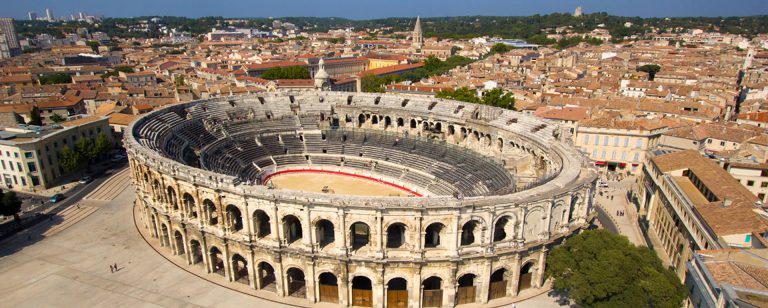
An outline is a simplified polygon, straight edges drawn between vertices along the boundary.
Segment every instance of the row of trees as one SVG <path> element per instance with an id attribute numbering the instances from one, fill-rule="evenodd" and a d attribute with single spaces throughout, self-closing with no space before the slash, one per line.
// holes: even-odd
<path id="1" fill-rule="evenodd" d="M 306 67 L 298 66 L 288 66 L 284 67 L 277 67 L 271 68 L 265 71 L 260 77 L 268 80 L 287 79 L 310 79 L 310 73 Z"/>
<path id="2" fill-rule="evenodd" d="M 472 63 L 475 60 L 460 56 L 451 56 L 444 61 L 434 56 L 429 56 L 424 62 L 424 66 L 415 70 L 399 75 L 380 76 L 370 75 L 363 76 L 361 80 L 362 88 L 362 92 L 384 92 L 384 85 L 409 80 L 407 81 L 417 82 L 425 78 L 436 75 L 440 75 L 446 73 L 455 67 L 462 66 Z"/>
<path id="3" fill-rule="evenodd" d="M 624 236 L 612 234 L 603 229 L 583 232 L 569 239 L 562 245 L 552 250 L 548 257 L 545 276 L 553 279 L 553 288 L 568 295 L 580 307 L 667 307 L 672 308 L 681 307 L 683 301 L 687 296 L 687 291 L 681 284 L 676 274 L 665 267 L 654 251 L 645 247 L 636 247 Z"/>
<path id="4" fill-rule="evenodd" d="M 69 75 L 65 73 L 57 73 L 53 74 L 45 75 L 38 77 L 38 79 L 41 85 L 58 84 L 71 83 L 73 78 Z"/>
<path id="5" fill-rule="evenodd" d="M 75 144 L 73 149 L 68 146 L 63 147 L 60 154 L 60 163 L 64 169 L 68 172 L 80 169 L 85 165 L 90 166 L 90 163 L 94 162 L 97 158 L 106 156 L 111 153 L 113 146 L 111 139 L 105 133 L 100 133 L 93 142 L 87 138 L 80 138 Z"/>
<path id="6" fill-rule="evenodd" d="M 465 87 L 454 90 L 440 90 L 434 97 L 441 98 L 450 99 L 479 104 L 482 104 L 506 109 L 515 110 L 515 100 L 512 94 L 513 93 L 505 92 L 500 88 L 496 88 L 484 92 L 481 97 L 477 97 L 475 91 Z"/>

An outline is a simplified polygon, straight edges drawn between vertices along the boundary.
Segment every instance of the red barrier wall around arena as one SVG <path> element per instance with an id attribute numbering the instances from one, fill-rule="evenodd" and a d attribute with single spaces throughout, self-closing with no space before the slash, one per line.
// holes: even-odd
<path id="1" fill-rule="evenodd" d="M 273 173 L 269 175 L 264 179 L 263 183 L 267 183 L 271 178 L 277 175 L 291 173 L 323 173 L 340 175 L 353 177 L 367 180 L 387 185 L 409 193 L 417 197 L 422 197 L 423 195 L 419 193 L 397 184 L 367 176 L 344 172 L 338 171 L 323 170 L 311 169 L 294 169 L 290 170 L 283 170 Z"/>

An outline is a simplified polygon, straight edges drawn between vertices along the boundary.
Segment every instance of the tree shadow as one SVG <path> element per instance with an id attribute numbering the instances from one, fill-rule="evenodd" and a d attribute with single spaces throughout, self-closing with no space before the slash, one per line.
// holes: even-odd
<path id="1" fill-rule="evenodd" d="M 573 303 L 572 303 L 568 295 L 568 292 L 554 289 L 551 290 L 547 292 L 548 297 L 554 298 L 556 300 L 557 304 L 561 306 L 562 307 L 575 307 L 577 306 Z"/>
<path id="2" fill-rule="evenodd" d="M 57 214 L 41 214 L 23 219 L 21 225 L 14 222 L 5 223 L 16 225 L 14 229 L 8 229 L 0 235 L 0 258 L 11 255 L 46 238 L 45 233 L 54 227 L 63 223 L 64 219 Z"/>

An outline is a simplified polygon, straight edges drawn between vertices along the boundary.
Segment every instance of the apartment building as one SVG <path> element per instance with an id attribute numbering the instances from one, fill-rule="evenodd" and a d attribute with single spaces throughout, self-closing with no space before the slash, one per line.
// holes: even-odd
<path id="1" fill-rule="evenodd" d="M 659 121 L 643 120 L 636 120 L 630 121 L 602 118 L 580 122 L 577 131 L 574 135 L 574 144 L 595 161 L 595 165 L 600 167 L 602 171 L 616 172 L 630 174 L 638 174 L 642 169 L 641 165 L 645 160 L 646 152 L 656 146 L 661 135 L 668 127 Z"/>
<path id="2" fill-rule="evenodd" d="M 756 196 L 713 161 L 704 157 L 694 149 L 672 153 L 649 156 L 644 166 L 639 189 L 640 203 L 640 214 L 647 223 L 648 235 L 662 260 L 673 268 L 681 279 L 685 278 L 686 265 L 693 257 L 694 251 L 710 249 L 743 248 L 761 248 L 768 237 L 768 214 Z"/>

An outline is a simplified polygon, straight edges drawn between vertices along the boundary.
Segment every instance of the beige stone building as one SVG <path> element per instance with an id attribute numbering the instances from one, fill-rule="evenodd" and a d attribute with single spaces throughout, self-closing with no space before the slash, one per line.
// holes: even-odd
<path id="1" fill-rule="evenodd" d="M 667 126 L 655 121 L 642 120 L 628 121 L 600 118 L 580 122 L 577 133 L 573 135 L 574 143 L 583 152 L 590 157 L 601 170 L 606 171 L 630 174 L 640 174 L 647 151 L 656 146 L 662 133 L 666 130 Z"/>
<path id="2" fill-rule="evenodd" d="M 0 165 L 2 176 L 2 183 L 4 187 L 29 191 L 49 188 L 61 177 L 67 174 L 66 170 L 59 164 L 61 150 L 65 147 L 73 148 L 79 138 L 87 138 L 93 141 L 100 133 L 104 133 L 111 138 L 110 128 L 106 117 L 88 117 L 36 129 L 20 128 L 6 128 L 0 132 Z"/>
<path id="3" fill-rule="evenodd" d="M 739 248 L 762 248 L 762 241 L 756 238 L 768 239 L 768 222 L 764 218 L 767 213 L 753 194 L 714 162 L 702 156 L 698 151 L 687 150 L 668 154 L 649 157 L 643 172 L 639 194 L 641 198 L 640 213 L 648 224 L 648 234 L 662 260 L 673 267 L 681 279 L 685 277 L 686 266 L 696 250 Z"/>

